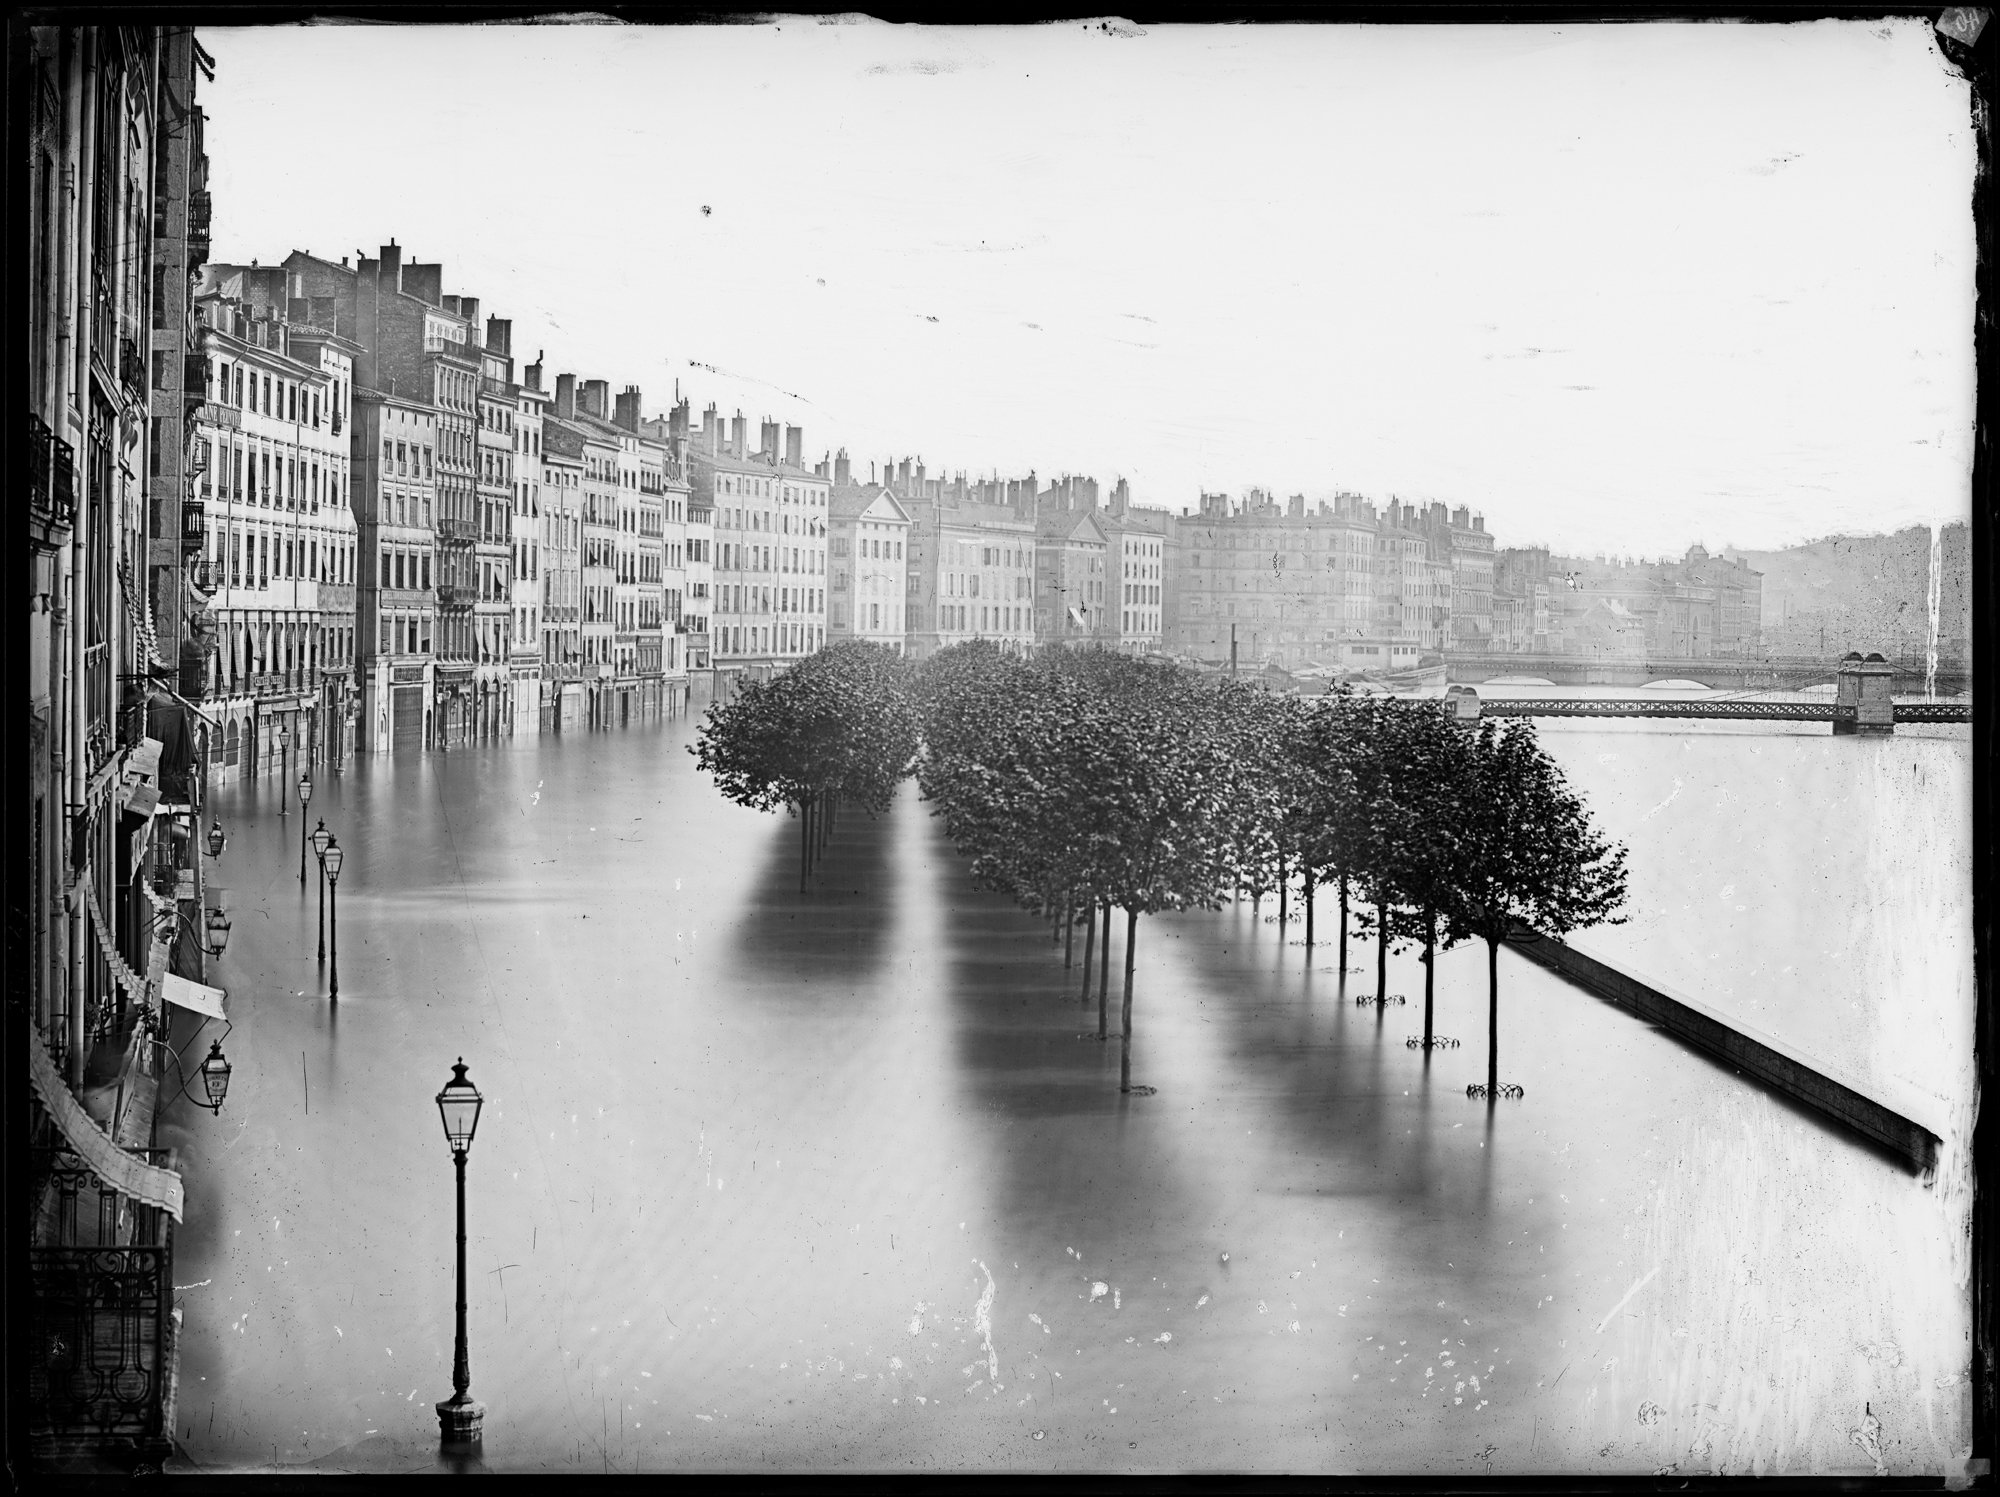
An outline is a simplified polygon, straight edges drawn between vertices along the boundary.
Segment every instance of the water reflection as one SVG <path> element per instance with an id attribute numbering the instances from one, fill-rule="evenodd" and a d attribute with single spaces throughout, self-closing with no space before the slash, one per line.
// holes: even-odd
<path id="1" fill-rule="evenodd" d="M 1352 1002 L 1373 987 L 1373 947 L 1358 937 L 1337 974 L 1336 892 L 1322 892 L 1314 951 L 1246 905 L 1140 922 L 1133 1072 L 1156 1096 L 1120 1096 L 1117 1059 L 1043 924 L 975 888 L 912 789 L 878 822 L 848 812 L 807 895 L 799 896 L 797 823 L 730 808 L 695 774 L 679 724 L 355 764 L 314 797 L 351 856 L 341 884 L 341 1006 L 325 1001 L 311 902 L 295 902 L 297 830 L 254 784 L 220 794 L 237 922 L 226 962 L 236 1082 L 220 1119 L 176 1105 L 160 1130 L 187 1162 L 188 1219 L 179 1237 L 182 1447 L 210 1468 L 435 1469 L 435 1402 L 450 1391 L 452 1178 L 432 1098 L 460 1053 L 490 1099 L 467 1176 L 473 1391 L 490 1411 L 481 1462 L 494 1471 L 749 1469 L 1659 1469 L 1699 1447 L 1705 1420 L 1751 1431 L 1717 1459 L 1837 1466 L 1842 1437 L 1756 1422 L 1751 1382 L 1716 1384 L 1687 1348 L 1803 1341 L 1819 1355 L 1773 1363 L 1814 1409 L 1871 1404 L 1916 1453 L 1954 1450 L 1964 1424 L 1938 1380 L 1962 1371 L 1951 1299 L 1953 1218 L 1901 1177 L 1632 1020 L 1502 953 L 1502 1059 L 1528 1097 L 1489 1108 L 1462 1091 L 1484 1073 L 1485 953 L 1439 954 L 1436 1027 L 1467 1042 L 1429 1056 L 1404 1046 L 1422 1012 Z M 1859 1376 L 1849 1329 L 1860 1322 L 1922 1376 L 1900 1392 Z M 1719 1297 L 1677 1263 L 1738 1282 L 1748 1242 L 1779 1266 Z M 1420 995 L 1422 968 L 1393 955 L 1391 988 Z M 1120 915 L 1109 961 L 1114 1024 L 1125 950 Z"/>

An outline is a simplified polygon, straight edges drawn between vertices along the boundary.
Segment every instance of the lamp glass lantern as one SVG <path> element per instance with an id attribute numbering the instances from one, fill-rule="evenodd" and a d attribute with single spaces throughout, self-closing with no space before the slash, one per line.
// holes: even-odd
<path id="1" fill-rule="evenodd" d="M 461 1057 L 453 1067 L 453 1076 L 436 1097 L 446 1138 L 455 1157 L 468 1153 L 472 1142 L 484 1097 L 467 1077 L 467 1068 Z"/>
<path id="2" fill-rule="evenodd" d="M 207 845 L 212 858 L 219 859 L 224 849 L 227 837 L 218 820 L 214 820 L 207 836 Z"/>
<path id="3" fill-rule="evenodd" d="M 326 829 L 322 818 L 308 838 L 318 856 L 323 862 L 329 845 L 333 839 L 333 834 Z"/>
<path id="4" fill-rule="evenodd" d="M 344 853 L 336 840 L 330 835 L 323 856 L 323 860 L 330 881 L 337 884 L 338 877 L 344 860 Z"/>
<path id="5" fill-rule="evenodd" d="M 220 956 L 225 949 L 232 923 L 224 910 L 220 907 L 212 907 L 206 912 L 205 921 L 210 945 L 215 954 Z"/>
<path id="6" fill-rule="evenodd" d="M 208 1097 L 211 1110 L 219 1114 L 227 1093 L 232 1067 L 223 1053 L 219 1039 L 212 1044 L 211 1052 L 199 1068 L 199 1074 Z"/>
<path id="7" fill-rule="evenodd" d="M 303 805 L 309 804 L 313 790 L 310 774 L 302 772 L 299 778 L 297 789 L 300 802 Z"/>

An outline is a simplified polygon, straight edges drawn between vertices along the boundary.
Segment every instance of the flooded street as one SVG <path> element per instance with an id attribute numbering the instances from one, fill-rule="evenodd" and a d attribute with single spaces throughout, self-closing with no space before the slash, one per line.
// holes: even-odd
<path id="1" fill-rule="evenodd" d="M 1623 1013 L 1502 952 L 1500 1074 L 1527 1094 L 1492 1110 L 1464 1093 L 1485 1071 L 1485 951 L 1453 950 L 1437 964 L 1437 1030 L 1463 1042 L 1427 1061 L 1405 1041 L 1422 1030 L 1422 968 L 1407 954 L 1389 964 L 1403 1006 L 1372 1007 L 1374 949 L 1357 937 L 1338 972 L 1334 898 L 1322 894 L 1315 951 L 1251 906 L 1139 922 L 1133 1076 L 1158 1094 L 1120 1097 L 1117 1064 L 1047 928 L 971 884 L 910 785 L 883 820 L 847 812 L 809 895 L 798 894 L 798 823 L 732 807 L 693 768 L 691 719 L 617 732 L 520 739 L 444 755 L 359 760 L 318 782 L 312 808 L 341 839 L 338 1005 L 314 959 L 316 894 L 298 884 L 299 812 L 278 780 L 218 792 L 233 939 L 212 978 L 230 990 L 233 1085 L 219 1118 L 180 1102 L 162 1117 L 160 1144 L 181 1149 L 188 1201 L 174 1267 L 184 1316 L 176 1439 L 202 1469 L 438 1469 L 435 1403 L 451 1394 L 453 1175 L 433 1099 L 460 1054 L 487 1098 L 468 1166 L 470 1357 L 488 1470 L 871 1469 L 1911 1473 L 1961 1470 L 1970 1430 L 1964 1307 L 1966 1162 L 1954 1137 L 1928 1183 Z M 1686 857 L 1642 813 L 1672 790 L 1680 736 L 1626 733 L 1549 743 L 1633 854 L 1637 906 L 1667 907 L 1647 860 Z M 1735 755 L 1825 754 L 1774 734 L 1691 750 L 1721 784 Z M 1758 798 L 1738 789 L 1759 850 L 1796 811 Z M 1124 955 L 1122 914 L 1112 958 L 1113 1024 Z M 1673 946 L 1649 915 L 1644 952 Z M 1839 1057 L 1865 1071 L 1865 1040 Z"/>

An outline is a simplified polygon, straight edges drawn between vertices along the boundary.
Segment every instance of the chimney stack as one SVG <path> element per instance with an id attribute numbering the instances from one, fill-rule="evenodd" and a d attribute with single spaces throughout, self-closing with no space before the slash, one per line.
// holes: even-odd
<path id="1" fill-rule="evenodd" d="M 716 405 L 712 401 L 704 412 L 703 425 L 701 435 L 702 445 L 711 456 L 719 456 L 721 452 L 722 430 L 722 422 Z"/>
<path id="2" fill-rule="evenodd" d="M 380 277 L 398 291 L 402 289 L 401 271 L 402 267 L 402 253 L 400 247 L 393 240 L 380 250 Z"/>
<path id="3" fill-rule="evenodd" d="M 630 385 L 616 396 L 613 423 L 623 429 L 636 435 L 639 429 L 641 403 L 641 391 L 637 385 Z"/>
<path id="4" fill-rule="evenodd" d="M 561 418 L 574 421 L 577 413 L 576 392 L 576 378 L 573 373 L 564 372 L 557 376 L 555 395 L 555 404 L 556 414 Z"/>
<path id="5" fill-rule="evenodd" d="M 833 466 L 833 480 L 837 486 L 848 486 L 851 482 L 851 464 L 846 450 L 843 446 L 836 454 Z"/>
<path id="6" fill-rule="evenodd" d="M 541 391 L 542 387 L 541 381 L 543 372 L 542 351 L 538 350 L 536 361 L 524 367 L 523 376 L 526 388 L 536 391 Z"/>
<path id="7" fill-rule="evenodd" d="M 779 459 L 781 430 L 779 424 L 767 418 L 760 420 L 760 437 L 759 456 L 775 464 Z"/>
<path id="8" fill-rule="evenodd" d="M 803 468 L 803 429 L 796 426 L 786 426 L 785 431 L 785 462 L 795 468 Z"/>
<path id="9" fill-rule="evenodd" d="M 898 469 L 897 488 L 900 493 L 910 494 L 911 470 L 911 461 L 907 457 L 900 462 Z"/>
<path id="10" fill-rule="evenodd" d="M 582 383 L 579 389 L 579 407 L 584 413 L 601 421 L 609 419 L 609 388 L 607 380 L 593 379 Z"/>
<path id="11" fill-rule="evenodd" d="M 747 454 L 747 421 L 739 409 L 732 418 L 730 425 L 730 448 L 732 455 L 742 460 Z"/>
<path id="12" fill-rule="evenodd" d="M 511 358 L 511 319 L 504 319 L 490 315 L 487 321 L 486 347 L 489 351 Z"/>
<path id="13" fill-rule="evenodd" d="M 472 336 L 476 338 L 478 332 L 480 301 L 477 297 L 464 296 L 460 297 L 460 314 L 468 322 Z"/>

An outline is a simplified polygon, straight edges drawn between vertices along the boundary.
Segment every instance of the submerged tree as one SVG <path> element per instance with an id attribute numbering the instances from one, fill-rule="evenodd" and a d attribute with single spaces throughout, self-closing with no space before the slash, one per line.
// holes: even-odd
<path id="1" fill-rule="evenodd" d="M 1523 719 L 1502 723 L 1488 720 L 1467 736 L 1457 835 L 1459 847 L 1451 889 L 1440 892 L 1437 908 L 1443 930 L 1453 939 L 1482 939 L 1488 945 L 1489 1049 L 1485 1096 L 1498 1097 L 1498 949 L 1507 940 L 1561 935 L 1603 924 L 1621 923 L 1627 893 L 1626 852 L 1594 828 L 1583 802 L 1569 787 L 1559 767 L 1539 745 L 1532 725 Z"/>

